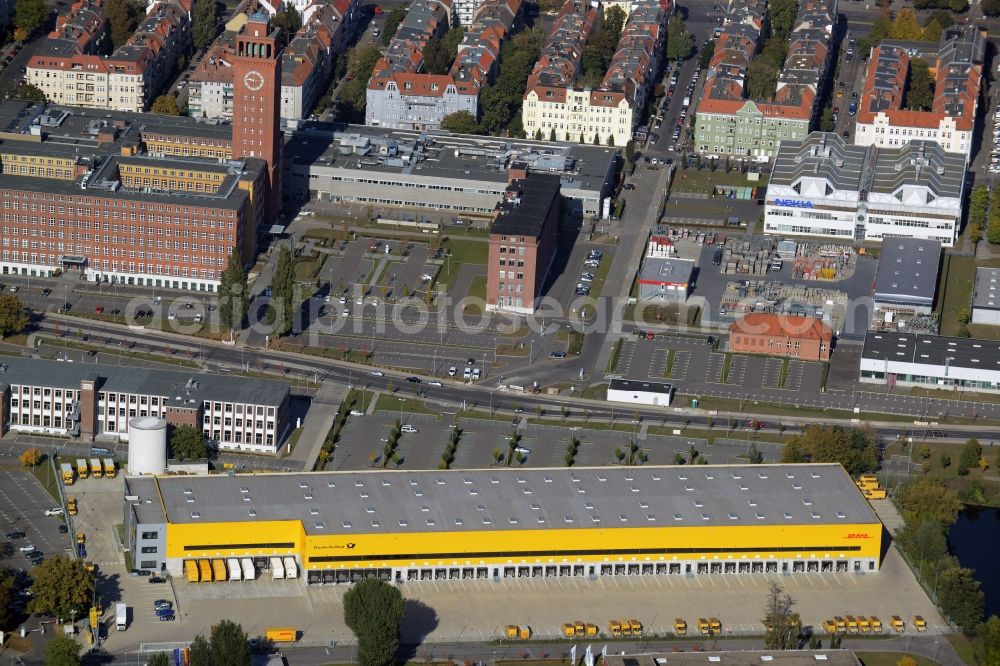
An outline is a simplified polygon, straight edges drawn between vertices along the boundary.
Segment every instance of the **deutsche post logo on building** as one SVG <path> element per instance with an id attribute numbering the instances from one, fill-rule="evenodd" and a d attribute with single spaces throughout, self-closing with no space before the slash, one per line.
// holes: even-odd
<path id="1" fill-rule="evenodd" d="M 354 542 L 348 542 L 344 544 L 333 544 L 318 546 L 315 547 L 316 550 L 339 549 L 346 549 L 351 550 L 356 548 L 357 544 Z"/>

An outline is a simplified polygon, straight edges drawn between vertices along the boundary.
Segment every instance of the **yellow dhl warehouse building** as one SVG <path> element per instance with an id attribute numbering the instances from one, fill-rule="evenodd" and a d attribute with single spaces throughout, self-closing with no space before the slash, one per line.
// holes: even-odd
<path id="1" fill-rule="evenodd" d="M 672 574 L 875 572 L 880 564 L 882 524 L 844 468 L 834 464 L 792 465 L 654 466 L 589 468 L 331 472 L 242 476 L 127 477 L 125 504 L 126 546 L 132 549 L 137 566 L 181 575 L 187 560 L 246 558 L 253 562 L 258 576 L 273 556 L 292 557 L 310 584 L 351 582 L 372 576 L 387 580 Z"/>

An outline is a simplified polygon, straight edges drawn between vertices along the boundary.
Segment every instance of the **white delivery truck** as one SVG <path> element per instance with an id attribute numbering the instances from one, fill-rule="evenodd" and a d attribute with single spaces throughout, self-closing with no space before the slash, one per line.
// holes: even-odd
<path id="1" fill-rule="evenodd" d="M 116 603 L 116 623 L 118 631 L 125 631 L 127 628 L 127 619 L 128 609 L 126 604 L 122 603 Z"/>
<path id="2" fill-rule="evenodd" d="M 285 577 L 288 579 L 297 579 L 297 565 L 295 559 L 291 556 L 285 556 L 284 559 Z"/>
<path id="3" fill-rule="evenodd" d="M 242 573 L 240 564 L 238 558 L 227 558 L 228 578 L 229 581 L 239 581 L 242 577 Z"/>
<path id="4" fill-rule="evenodd" d="M 272 579 L 275 580 L 283 579 L 285 577 L 284 568 L 280 557 L 270 557 L 270 565 L 272 573 Z"/>
<path id="5" fill-rule="evenodd" d="M 243 558 L 240 560 L 242 567 L 243 575 L 243 579 L 250 581 L 255 580 L 255 569 L 252 560 L 249 558 Z"/>

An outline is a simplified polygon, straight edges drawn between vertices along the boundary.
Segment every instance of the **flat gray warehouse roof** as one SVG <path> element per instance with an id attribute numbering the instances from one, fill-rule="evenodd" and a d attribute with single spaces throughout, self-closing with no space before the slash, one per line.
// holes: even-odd
<path id="1" fill-rule="evenodd" d="M 976 271 L 972 301 L 973 309 L 1000 310 L 1000 268 L 977 267 Z"/>
<path id="2" fill-rule="evenodd" d="M 933 303 L 937 285 L 941 253 L 940 241 L 911 238 L 886 238 L 883 242 L 876 275 L 875 292 L 876 301 L 883 300 L 895 302 Z"/>
<path id="3" fill-rule="evenodd" d="M 455 531 L 664 527 L 670 526 L 876 524 L 879 520 L 846 471 L 837 464 L 797 465 L 648 466 L 565 469 L 519 469 L 331 472 L 226 476 L 128 477 L 126 494 L 139 495 L 137 510 L 143 523 L 198 523 L 300 520 L 308 534 L 356 534 Z"/>

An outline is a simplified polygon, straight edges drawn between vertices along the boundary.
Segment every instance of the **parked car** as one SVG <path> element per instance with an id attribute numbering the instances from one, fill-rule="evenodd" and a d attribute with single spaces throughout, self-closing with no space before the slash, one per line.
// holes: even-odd
<path id="1" fill-rule="evenodd" d="M 449 368 L 448 372 L 448 376 L 451 377 L 455 377 L 457 373 L 457 368 L 453 366 Z"/>
<path id="2" fill-rule="evenodd" d="M 355 409 L 350 411 L 350 415 L 355 416 L 364 416 L 365 412 L 358 410 Z"/>
<path id="3" fill-rule="evenodd" d="M 550 355 L 554 358 L 565 358 L 566 356 L 566 352 L 562 351 L 553 351 Z"/>
<path id="4" fill-rule="evenodd" d="M 168 600 L 164 599 L 159 599 L 153 602 L 154 610 L 171 609 L 172 607 L 172 602 Z"/>
<path id="5" fill-rule="evenodd" d="M 419 431 L 415 427 L 409 424 L 404 424 L 400 427 L 400 431 L 406 433 L 416 433 Z"/>
<path id="6" fill-rule="evenodd" d="M 369 373 L 372 376 L 379 377 L 383 377 L 384 373 L 380 371 L 376 370 L 374 370 Z"/>
<path id="7" fill-rule="evenodd" d="M 443 385 L 440 381 L 436 380 L 427 381 L 429 386 L 438 387 L 442 387 Z"/>
<path id="8" fill-rule="evenodd" d="M 35 551 L 35 547 L 34 546 L 30 544 L 26 544 L 26 545 L 19 547 L 19 551 L 23 553 L 29 553 Z"/>

